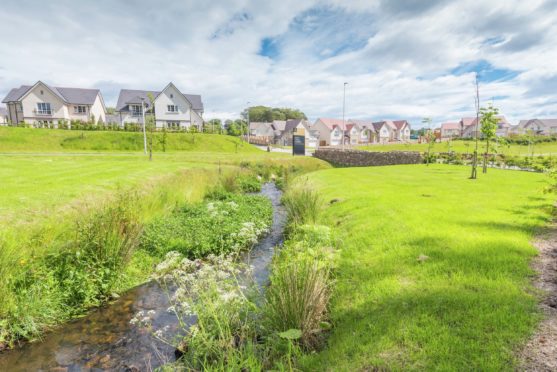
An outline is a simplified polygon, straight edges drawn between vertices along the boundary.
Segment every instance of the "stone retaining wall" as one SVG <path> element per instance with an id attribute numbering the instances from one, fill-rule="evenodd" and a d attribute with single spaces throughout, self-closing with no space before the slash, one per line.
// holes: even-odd
<path id="1" fill-rule="evenodd" d="M 423 163 L 422 155 L 418 152 L 397 151 L 385 152 L 374 152 L 358 150 L 345 150 L 333 148 L 320 148 L 314 152 L 313 156 L 320 159 L 327 161 L 335 165 L 346 166 L 378 166 L 404 164 L 418 164 Z"/>

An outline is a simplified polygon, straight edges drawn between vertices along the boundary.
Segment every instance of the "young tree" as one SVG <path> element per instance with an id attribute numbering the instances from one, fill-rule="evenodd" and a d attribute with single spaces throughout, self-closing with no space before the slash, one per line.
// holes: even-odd
<path id="1" fill-rule="evenodd" d="M 480 109 L 481 117 L 481 130 L 482 136 L 486 142 L 486 150 L 484 154 L 483 173 L 487 173 L 487 161 L 489 150 L 490 141 L 491 141 L 496 137 L 496 133 L 498 122 L 497 114 L 499 113 L 499 110 L 490 103 L 487 108 L 483 107 Z"/>
<path id="2" fill-rule="evenodd" d="M 423 118 L 422 121 L 423 124 L 427 125 L 427 130 L 425 133 L 426 140 L 428 144 L 428 149 L 426 162 L 427 166 L 429 166 L 431 158 L 431 152 L 433 148 L 433 146 L 435 142 L 435 135 L 433 130 L 431 130 L 431 126 L 432 120 L 431 118 Z"/>
<path id="3" fill-rule="evenodd" d="M 153 151 L 153 142 L 154 132 L 156 125 L 154 107 L 154 99 L 155 101 L 153 94 L 149 93 L 147 95 L 150 102 L 151 107 L 153 111 L 151 114 L 146 117 L 146 124 L 145 122 L 146 127 L 150 129 L 149 132 L 150 133 L 149 138 L 148 146 L 149 150 L 149 160 L 152 161 Z"/>

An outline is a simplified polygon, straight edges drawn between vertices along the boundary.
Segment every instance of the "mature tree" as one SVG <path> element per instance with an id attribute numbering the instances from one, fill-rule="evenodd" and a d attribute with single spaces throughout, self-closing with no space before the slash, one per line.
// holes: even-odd
<path id="1" fill-rule="evenodd" d="M 250 122 L 271 122 L 274 120 L 303 119 L 307 119 L 306 115 L 301 111 L 297 109 L 285 108 L 275 108 L 263 106 L 254 106 L 249 108 L 249 118 Z M 247 120 L 248 116 L 248 109 L 245 109 L 241 114 L 243 118 Z"/>
<path id="2" fill-rule="evenodd" d="M 227 133 L 229 135 L 236 136 L 240 136 L 246 133 L 247 129 L 247 122 L 243 120 L 239 119 L 229 123 L 226 127 Z"/>
<path id="3" fill-rule="evenodd" d="M 496 132 L 499 119 L 497 117 L 499 110 L 490 103 L 487 108 L 483 107 L 480 109 L 481 117 L 481 126 L 480 130 L 483 138 L 486 142 L 486 150 L 484 154 L 483 173 L 487 173 L 487 161 L 489 150 L 490 141 L 492 141 L 496 136 Z"/>

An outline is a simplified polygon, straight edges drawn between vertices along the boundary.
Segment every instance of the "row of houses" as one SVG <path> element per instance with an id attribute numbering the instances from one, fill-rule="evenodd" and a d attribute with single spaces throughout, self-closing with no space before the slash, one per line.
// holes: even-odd
<path id="1" fill-rule="evenodd" d="M 393 121 L 389 120 L 376 122 L 371 121 L 350 119 L 345 121 L 341 119 L 327 118 L 319 118 L 313 123 L 301 119 L 284 121 L 276 120 L 272 122 L 252 122 L 249 129 L 252 142 L 259 143 L 270 143 L 284 145 L 292 145 L 292 136 L 295 132 L 304 133 L 306 146 L 310 147 L 327 146 L 354 145 L 376 143 L 383 143 L 410 140 L 411 127 L 409 122 L 405 120 Z"/>
<path id="2" fill-rule="evenodd" d="M 32 85 L 23 85 L 18 88 L 11 89 L 2 102 L 6 104 L 6 108 L 0 108 L 1 122 L 18 124 L 24 123 L 39 127 L 45 126 L 56 127 L 63 122 L 77 121 L 123 125 L 127 123 L 142 124 L 144 115 L 154 115 L 156 127 L 161 128 L 186 129 L 192 126 L 201 127 L 203 123 L 203 103 L 200 95 L 182 93 L 172 82 L 160 91 L 136 90 L 121 89 L 119 95 L 115 113 L 108 114 L 101 92 L 97 89 L 69 88 L 51 86 L 39 81 Z"/>
<path id="3" fill-rule="evenodd" d="M 557 119 L 534 119 L 522 120 L 516 125 L 511 125 L 504 116 L 499 114 L 496 132 L 497 137 L 506 137 L 510 135 L 520 135 L 530 133 L 537 135 L 557 135 Z M 443 123 L 439 130 L 441 138 L 445 139 L 452 138 L 474 138 L 476 135 L 476 131 L 480 129 L 481 125 L 480 126 L 476 117 L 466 117 L 457 122 L 451 122 Z"/>

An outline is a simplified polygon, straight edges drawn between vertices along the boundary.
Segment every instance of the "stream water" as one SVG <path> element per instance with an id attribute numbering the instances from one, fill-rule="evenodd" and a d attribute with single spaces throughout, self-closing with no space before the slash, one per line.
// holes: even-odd
<path id="1" fill-rule="evenodd" d="M 156 282 L 150 282 L 133 289 L 124 294 L 115 302 L 92 311 L 86 316 L 63 325 L 59 328 L 45 335 L 43 341 L 26 344 L 19 348 L 0 354 L 0 371 L 98 371 L 102 370 L 135 371 L 150 370 L 175 359 L 174 348 L 164 344 L 157 340 L 148 332 L 137 327 L 131 326 L 129 322 L 138 310 L 155 311 L 153 324 L 156 330 L 169 325 L 169 333 L 178 333 L 178 325 L 175 315 L 167 311 L 170 305 L 168 295 Z M 263 238 L 250 252 L 245 255 L 244 260 L 254 267 L 253 275 L 258 285 L 265 285 L 269 275 L 268 268 L 273 256 L 275 246 L 282 243 L 286 214 L 280 203 L 281 193 L 273 183 L 264 184 L 260 194 L 269 198 L 273 205 L 273 222 L 270 233 Z"/>

